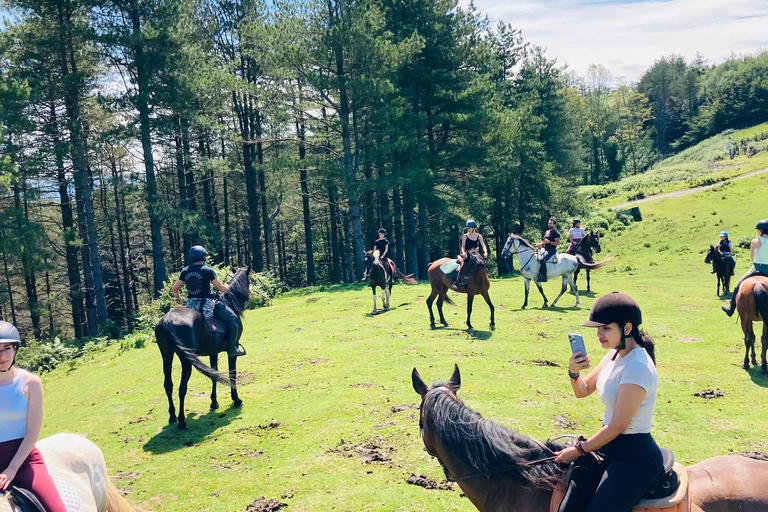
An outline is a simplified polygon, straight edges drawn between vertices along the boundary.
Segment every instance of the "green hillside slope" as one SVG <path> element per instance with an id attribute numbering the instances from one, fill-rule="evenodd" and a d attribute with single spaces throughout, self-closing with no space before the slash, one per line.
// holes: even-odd
<path id="1" fill-rule="evenodd" d="M 453 293 L 457 307 L 445 306 L 452 328 L 429 331 L 426 304 L 428 284 L 394 287 L 391 312 L 370 317 L 371 293 L 363 285 L 331 288 L 311 294 L 289 293 L 270 307 L 247 313 L 245 342 L 249 355 L 239 361 L 247 382 L 240 390 L 246 406 L 239 410 L 229 409 L 229 396 L 220 396 L 221 410 L 208 412 L 209 381 L 194 373 L 187 403 L 190 429 L 185 433 L 168 426 L 159 352 L 153 345 L 119 354 L 114 347 L 69 371 L 62 369 L 45 376 L 47 403 L 45 434 L 66 430 L 86 434 L 103 448 L 111 473 L 133 502 L 153 511 L 243 511 L 255 497 L 280 498 L 292 511 L 473 510 L 460 491 L 427 490 L 405 483 L 411 472 L 442 480 L 440 466 L 424 452 L 418 429 L 417 409 L 396 409 L 418 403 L 409 378 L 414 365 L 426 380 L 447 379 L 455 362 L 462 370 L 463 384 L 460 395 L 471 408 L 508 427 L 541 439 L 565 433 L 593 433 L 600 425 L 602 408 L 597 396 L 581 401 L 572 396 L 564 365 L 569 355 L 567 332 L 583 332 L 594 362 L 602 355 L 593 331 L 581 327 L 596 296 L 616 289 L 634 295 L 644 309 L 645 327 L 656 340 L 660 386 L 653 433 L 661 443 L 673 449 L 682 462 L 692 463 L 714 455 L 753 449 L 768 451 L 766 404 L 768 400 L 768 380 L 758 369 L 742 370 L 743 344 L 738 322 L 723 315 L 703 252 L 723 228 L 731 231 L 733 240 L 752 235 L 754 220 L 768 215 L 765 199 L 768 173 L 681 198 L 655 201 L 642 206 L 644 221 L 604 237 L 604 250 L 615 257 L 607 268 L 593 274 L 593 295 L 582 295 L 583 305 L 576 310 L 568 294 L 556 310 L 539 310 L 542 300 L 533 290 L 530 309 L 522 312 L 523 284 L 519 277 L 492 281 L 491 294 L 497 308 L 497 330 L 487 331 L 488 308 L 476 300 L 473 321 L 478 330 L 468 334 L 463 328 L 466 297 Z M 706 388 L 722 389 L 726 396 L 707 401 L 692 394 Z M 749 255 L 737 250 L 737 274 L 744 272 Z M 552 299 L 560 285 L 551 281 L 545 289 Z M 364 463 L 365 457 L 384 461 Z"/>

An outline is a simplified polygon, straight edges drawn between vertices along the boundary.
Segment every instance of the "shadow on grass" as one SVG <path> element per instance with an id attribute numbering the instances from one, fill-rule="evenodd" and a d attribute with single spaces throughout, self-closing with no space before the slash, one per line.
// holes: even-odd
<path id="1" fill-rule="evenodd" d="M 366 317 L 370 318 L 378 316 L 399 309 L 396 307 L 391 307 L 388 309 L 378 309 L 376 313 L 374 313 L 370 312 L 365 314 Z"/>
<path id="2" fill-rule="evenodd" d="M 766 388 L 768 388 L 768 375 L 762 373 L 761 369 L 759 364 L 756 366 L 751 366 L 748 373 L 752 381 L 759 386 Z"/>
<path id="3" fill-rule="evenodd" d="M 230 407 L 224 411 L 218 410 L 210 410 L 207 414 L 200 416 L 193 412 L 189 413 L 186 418 L 189 430 L 181 431 L 176 424 L 167 425 L 157 434 L 150 439 L 143 447 L 143 451 L 155 454 L 160 454 L 172 452 L 198 443 L 220 428 L 230 424 L 233 419 L 241 414 L 242 407 Z"/>
<path id="4" fill-rule="evenodd" d="M 467 334 L 474 339 L 485 341 L 491 338 L 493 334 L 493 331 L 486 331 L 478 330 L 473 328 L 471 329 L 467 329 Z"/>

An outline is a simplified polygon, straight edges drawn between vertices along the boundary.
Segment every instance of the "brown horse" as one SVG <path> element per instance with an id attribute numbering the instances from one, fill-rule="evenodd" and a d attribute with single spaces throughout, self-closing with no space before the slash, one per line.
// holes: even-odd
<path id="1" fill-rule="evenodd" d="M 466 293 L 468 297 L 467 308 L 467 317 L 466 324 L 468 328 L 472 330 L 471 317 L 473 302 L 475 295 L 482 295 L 490 309 L 490 326 L 492 330 L 495 326 L 494 307 L 488 293 L 490 286 L 486 267 L 478 264 L 474 258 L 466 258 L 460 273 L 465 276 L 466 284 L 458 284 L 454 290 L 460 293 Z M 430 327 L 435 329 L 435 319 L 432 308 L 433 302 L 437 297 L 437 308 L 439 313 L 440 321 L 443 326 L 448 327 L 448 324 L 444 317 L 442 307 L 444 300 L 453 305 L 452 300 L 446 296 L 451 287 L 452 279 L 442 271 L 440 266 L 452 260 L 449 258 L 443 258 L 434 262 L 429 266 L 428 273 L 431 289 L 430 296 L 426 299 L 430 315 Z M 458 275 L 457 281 L 462 276 Z"/>
<path id="2" fill-rule="evenodd" d="M 757 366 L 755 351 L 756 336 L 753 327 L 753 321 L 763 321 L 761 365 L 762 374 L 768 373 L 768 368 L 766 362 L 766 352 L 768 348 L 768 277 L 762 276 L 753 276 L 743 281 L 739 286 L 736 298 L 736 307 L 741 321 L 741 325 L 744 336 L 746 349 L 743 366 L 744 369 L 749 369 L 749 354 L 751 349 L 752 364 Z"/>
<path id="3" fill-rule="evenodd" d="M 567 467 L 553 462 L 552 451 L 560 450 L 563 446 L 550 441 L 540 443 L 485 419 L 465 406 L 456 395 L 461 385 L 460 373 L 457 365 L 449 381 L 428 388 L 415 368 L 412 373 L 413 387 L 421 397 L 420 422 L 422 438 L 427 452 L 438 460 L 448 478 L 457 482 L 462 491 L 480 512 L 548 512 L 551 495 L 556 483 Z M 768 462 L 732 455 L 710 458 L 687 468 L 692 512 L 765 512 L 768 508 Z"/>

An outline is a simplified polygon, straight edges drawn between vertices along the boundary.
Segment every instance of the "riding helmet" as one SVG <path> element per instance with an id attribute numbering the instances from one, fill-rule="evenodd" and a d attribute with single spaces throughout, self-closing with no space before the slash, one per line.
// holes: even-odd
<path id="1" fill-rule="evenodd" d="M 0 343 L 4 343 L 15 344 L 20 347 L 21 341 L 20 335 L 16 327 L 12 324 L 8 322 L 4 321 L 0 321 Z"/>
<path id="2" fill-rule="evenodd" d="M 381 227 L 378 231 L 379 234 L 383 234 L 386 235 L 387 233 L 386 229 L 382 228 Z"/>
<path id="3" fill-rule="evenodd" d="M 642 323 L 642 314 L 639 306 L 636 300 L 625 294 L 617 292 L 613 292 L 599 298 L 591 307 L 589 321 L 583 323 L 582 326 L 589 327 L 598 327 L 612 323 L 616 323 L 623 325 L 629 322 L 636 328 Z"/>
<path id="4" fill-rule="evenodd" d="M 477 227 L 477 223 L 473 220 L 472 219 L 468 219 L 465 224 L 466 229 L 467 228 L 471 228 L 469 227 L 475 228 Z"/>
<path id="5" fill-rule="evenodd" d="M 189 252 L 189 262 L 193 262 L 201 260 L 204 260 L 208 253 L 208 252 L 203 246 L 197 245 L 191 248 Z"/>
<path id="6" fill-rule="evenodd" d="M 721 232 L 719 236 L 723 236 L 727 238 L 728 236 L 728 232 L 724 231 L 722 232 Z"/>
<path id="7" fill-rule="evenodd" d="M 768 230 L 768 219 L 763 219 L 758 222 L 756 226 L 756 229 L 764 230 Z"/>
<path id="8" fill-rule="evenodd" d="M 581 220 L 578 218 L 574 218 L 573 221 L 574 226 L 576 224 L 581 223 Z"/>

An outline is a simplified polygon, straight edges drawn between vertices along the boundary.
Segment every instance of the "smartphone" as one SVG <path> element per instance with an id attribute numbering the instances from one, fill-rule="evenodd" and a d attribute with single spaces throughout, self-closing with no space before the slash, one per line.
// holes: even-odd
<path id="1" fill-rule="evenodd" d="M 587 354 L 583 338 L 580 334 L 569 333 L 568 337 L 573 355 L 574 354 L 581 352 L 579 357 L 582 358 L 587 356 Z"/>

